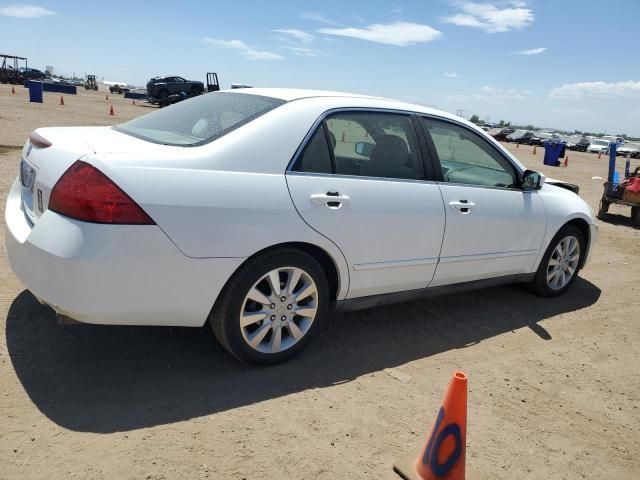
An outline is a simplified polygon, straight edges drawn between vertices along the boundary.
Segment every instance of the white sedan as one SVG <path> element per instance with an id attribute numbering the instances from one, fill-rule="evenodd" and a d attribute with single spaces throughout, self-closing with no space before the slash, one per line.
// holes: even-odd
<path id="1" fill-rule="evenodd" d="M 525 167 L 495 140 L 472 124 L 447 113 L 391 100 L 327 92 L 280 89 L 248 89 L 210 93 L 113 127 L 42 128 L 32 132 L 21 153 L 20 175 L 11 189 L 6 206 L 6 251 L 14 272 L 40 301 L 51 306 L 61 317 L 94 324 L 201 326 L 208 320 L 221 344 L 241 361 L 273 364 L 291 357 L 307 344 L 333 308 L 358 308 L 422 297 L 440 292 L 512 282 L 525 282 L 544 297 L 562 294 L 573 284 L 598 234 L 592 211 L 569 184 L 555 184 Z"/>

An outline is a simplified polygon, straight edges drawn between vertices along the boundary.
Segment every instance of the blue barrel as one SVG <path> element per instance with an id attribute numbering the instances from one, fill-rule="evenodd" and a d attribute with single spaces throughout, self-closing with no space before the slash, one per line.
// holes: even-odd
<path id="1" fill-rule="evenodd" d="M 43 82 L 30 81 L 28 82 L 29 96 L 30 102 L 43 103 Z"/>

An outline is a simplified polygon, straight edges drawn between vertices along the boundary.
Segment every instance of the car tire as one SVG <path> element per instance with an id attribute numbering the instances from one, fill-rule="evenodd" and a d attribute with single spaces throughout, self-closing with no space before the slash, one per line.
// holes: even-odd
<path id="1" fill-rule="evenodd" d="M 203 90 L 202 88 L 196 85 L 191 88 L 191 94 L 192 96 L 196 96 L 202 94 Z"/>
<path id="2" fill-rule="evenodd" d="M 163 89 L 159 91 L 158 98 L 163 101 L 164 101 L 168 98 L 169 94 L 168 90 L 164 89 Z"/>
<path id="3" fill-rule="evenodd" d="M 541 296 L 552 297 L 560 295 L 566 292 L 576 280 L 583 262 L 583 257 L 586 252 L 586 242 L 582 231 L 574 225 L 566 225 L 559 230 L 550 243 L 541 261 L 531 286 L 533 291 Z"/>
<path id="4" fill-rule="evenodd" d="M 286 361 L 298 353 L 307 345 L 326 317 L 330 298 L 327 277 L 321 265 L 307 253 L 291 248 L 277 248 L 249 260 L 234 274 L 219 296 L 208 319 L 217 339 L 226 350 L 240 360 L 249 363 L 267 365 Z M 279 284 L 274 288 L 274 281 Z"/>

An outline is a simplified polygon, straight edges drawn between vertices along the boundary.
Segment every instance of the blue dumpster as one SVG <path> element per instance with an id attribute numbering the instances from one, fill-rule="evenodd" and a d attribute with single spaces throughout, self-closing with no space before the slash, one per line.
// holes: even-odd
<path id="1" fill-rule="evenodd" d="M 553 141 L 545 141 L 544 146 L 545 150 L 543 163 L 546 165 L 558 167 L 561 163 L 560 158 L 564 157 L 565 154 L 566 144 L 565 142 Z"/>
<path id="2" fill-rule="evenodd" d="M 28 82 L 29 96 L 30 102 L 43 103 L 43 82 L 30 81 Z"/>

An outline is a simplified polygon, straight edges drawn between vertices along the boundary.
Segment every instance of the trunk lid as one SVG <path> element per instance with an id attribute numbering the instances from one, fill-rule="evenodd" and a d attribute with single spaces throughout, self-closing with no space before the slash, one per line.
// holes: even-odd
<path id="1" fill-rule="evenodd" d="M 22 202 L 24 210 L 31 223 L 35 224 L 47 209 L 51 191 L 61 176 L 73 163 L 89 154 L 100 153 L 112 153 L 146 151 L 163 148 L 162 146 L 141 140 L 119 132 L 109 127 L 63 127 L 59 128 L 39 128 L 35 132 L 50 142 L 51 146 L 41 149 L 27 140 L 21 152 L 20 177 L 22 192 Z"/>

